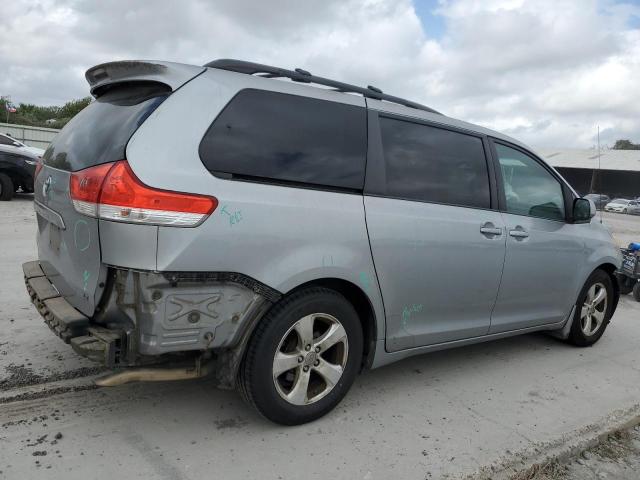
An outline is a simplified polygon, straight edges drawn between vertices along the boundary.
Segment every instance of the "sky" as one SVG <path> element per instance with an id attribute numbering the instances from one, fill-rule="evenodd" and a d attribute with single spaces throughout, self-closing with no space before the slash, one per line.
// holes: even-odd
<path id="1" fill-rule="evenodd" d="M 0 31 L 0 95 L 10 95 L 13 101 L 55 106 L 89 94 L 83 72 L 94 64 L 123 59 L 152 59 L 202 64 L 217 58 L 237 58 L 289 68 L 301 67 L 318 75 L 362 85 L 375 85 L 387 93 L 423 103 L 450 116 L 498 130 L 538 148 L 593 148 L 599 125 L 603 145 L 612 145 L 618 137 L 640 142 L 640 0 L 180 0 L 120 0 L 98 1 L 68 0 L 14 0 L 3 3 L 3 19 Z"/>

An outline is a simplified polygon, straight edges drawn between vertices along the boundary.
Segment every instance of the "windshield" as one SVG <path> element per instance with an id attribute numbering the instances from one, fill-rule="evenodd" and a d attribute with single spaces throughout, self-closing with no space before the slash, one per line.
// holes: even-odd
<path id="1" fill-rule="evenodd" d="M 130 138 L 136 130 L 146 119 L 164 100 L 168 95 L 167 87 L 159 83 L 142 83 L 136 84 L 124 85 L 109 91 L 90 104 L 71 120 L 56 137 L 43 156 L 44 163 L 52 167 L 69 171 L 76 171 L 89 167 L 125 158 L 125 148 Z"/>

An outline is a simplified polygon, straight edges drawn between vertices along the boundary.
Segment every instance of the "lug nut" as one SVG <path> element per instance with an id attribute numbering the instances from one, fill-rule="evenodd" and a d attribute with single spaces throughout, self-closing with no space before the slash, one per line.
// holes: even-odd
<path id="1" fill-rule="evenodd" d="M 304 366 L 303 369 L 304 372 L 308 372 L 309 368 L 309 366 Z"/>
<path id="2" fill-rule="evenodd" d="M 311 349 L 311 345 L 309 344 L 305 346 L 305 350 L 308 351 Z"/>
<path id="3" fill-rule="evenodd" d="M 319 366 L 320 362 L 321 361 L 317 360 L 314 362 L 314 366 L 317 366 L 315 367 Z"/>
<path id="4" fill-rule="evenodd" d="M 320 352 L 321 348 L 318 346 L 315 347 L 315 351 L 316 353 Z"/>
<path id="5" fill-rule="evenodd" d="M 304 358 L 303 356 L 299 356 L 298 358 L 298 362 L 301 363 L 303 362 Z"/>

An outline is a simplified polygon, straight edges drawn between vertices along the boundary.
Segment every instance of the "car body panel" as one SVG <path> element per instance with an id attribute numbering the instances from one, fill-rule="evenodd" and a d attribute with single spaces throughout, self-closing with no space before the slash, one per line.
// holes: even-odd
<path id="1" fill-rule="evenodd" d="M 215 196 L 220 203 L 215 212 L 203 224 L 193 228 L 158 227 L 157 271 L 229 271 L 241 273 L 268 285 L 281 293 L 286 293 L 302 284 L 319 279 L 340 279 L 357 286 L 367 297 L 375 313 L 378 332 L 384 332 L 384 310 L 369 246 L 362 195 L 229 180 L 216 177 L 205 168 L 199 157 L 198 147 L 202 137 L 219 112 L 239 90 L 257 87 L 309 96 L 365 107 L 364 99 L 320 89 L 311 89 L 295 84 L 274 80 L 270 81 L 231 72 L 210 70 L 192 80 L 187 87 L 174 92 L 135 133 L 127 147 L 127 159 L 132 169 L 141 181 L 153 187 Z M 192 105 L 203 98 L 210 99 L 211 109 L 193 109 Z M 153 142 L 152 138 L 180 138 L 179 142 Z M 175 168 L 175 158 L 182 158 L 179 169 Z M 188 124 L 179 120 L 187 115 L 191 119 Z"/>
<path id="2" fill-rule="evenodd" d="M 640 201 L 638 200 L 634 200 L 629 203 L 627 210 L 627 213 L 631 215 L 640 215 Z"/>
<path id="3" fill-rule="evenodd" d="M 604 210 L 606 211 L 618 213 L 624 213 L 627 211 L 630 200 L 624 199 L 615 199 L 608 203 L 604 206 Z"/>
<path id="4" fill-rule="evenodd" d="M 19 141 L 8 135 L 0 134 L 0 150 L 10 151 L 11 152 L 28 156 L 33 156 L 37 158 L 42 156 L 45 150 L 35 147 L 31 147 Z"/>
<path id="5" fill-rule="evenodd" d="M 506 238 L 506 255 L 500 291 L 491 320 L 490 334 L 560 322 L 566 317 L 575 301 L 574 293 L 578 284 L 583 284 L 585 279 L 579 277 L 580 266 L 586 259 L 585 239 L 581 234 L 582 225 L 575 225 L 553 220 L 502 213 L 507 232 L 518 230 L 528 233 L 528 237 L 514 237 L 507 233 Z"/>
<path id="6" fill-rule="evenodd" d="M 611 199 L 608 195 L 601 194 L 591 193 L 593 194 L 588 194 L 583 197 L 586 198 L 594 202 L 595 205 L 597 209 L 602 209 L 605 205 L 611 201 Z"/>
<path id="7" fill-rule="evenodd" d="M 147 277 L 142 300 L 133 286 L 127 296 L 144 304 L 139 313 L 144 330 L 143 342 L 148 354 L 163 353 L 162 336 L 174 328 L 160 308 L 166 300 L 154 300 L 154 287 L 169 294 L 197 300 L 218 293 L 218 285 L 181 287 L 162 275 L 172 272 L 234 272 L 284 295 L 312 281 L 336 279 L 356 287 L 368 300 L 375 316 L 376 346 L 371 365 L 376 367 L 411 355 L 533 331 L 565 328 L 579 291 L 590 273 L 601 265 L 620 266 L 620 254 L 605 227 L 596 223 L 576 225 L 504 214 L 494 201 L 491 209 L 476 209 L 384 198 L 352 192 L 235 180 L 214 176 L 199 158 L 199 144 L 215 118 L 240 90 L 251 88 L 321 99 L 399 115 L 473 133 L 487 143 L 490 136 L 530 150 L 525 145 L 503 134 L 434 113 L 289 81 L 263 78 L 229 71 L 168 63 L 133 61 L 100 65 L 86 72 L 93 93 L 98 94 L 106 84 L 130 81 L 157 81 L 169 85 L 173 92 L 139 126 L 126 145 L 126 160 L 139 181 L 153 188 L 214 196 L 220 203 L 211 216 L 195 227 L 179 228 L 98 221 L 69 211 L 68 173 L 46 167 L 38 178 L 35 197 L 53 214 L 38 214 L 40 262 L 49 265 L 53 278 L 64 270 L 63 292 L 67 281 L 73 283 L 68 301 L 88 316 L 93 314 L 109 266 L 116 266 L 125 288 Z M 201 331 L 191 328 L 183 314 L 180 335 L 191 335 L 182 348 L 181 340 L 171 341 L 170 351 L 208 348 Z M 84 258 L 72 231 L 80 221 L 86 222 L 92 243 L 86 246 L 92 258 Z M 530 229 L 530 239 L 519 243 L 508 236 L 508 230 L 519 225 Z M 59 242 L 48 233 L 55 222 L 59 213 L 66 226 Z M 493 239 L 482 235 L 479 228 L 489 221 L 503 232 Z M 53 196 L 37 191 L 49 177 L 54 186 Z M 245 305 L 253 305 L 254 297 L 244 290 Z M 224 338 L 214 336 L 214 345 L 228 345 Z M 52 243 L 70 249 L 59 255 Z M 80 300 L 73 299 L 79 290 L 87 295 Z M 233 305 L 224 312 L 235 312 Z"/>
<path id="8" fill-rule="evenodd" d="M 196 76 L 205 71 L 204 67 L 179 63 L 150 60 L 126 60 L 110 62 L 94 66 L 87 71 L 85 76 L 90 86 L 90 91 L 94 95 L 106 86 L 119 83 L 136 81 L 141 82 L 159 82 L 169 86 L 174 91 Z"/>
<path id="9" fill-rule="evenodd" d="M 45 165 L 36 178 L 34 189 L 35 202 L 61 218 L 63 222 L 62 227 L 54 220 L 55 216 L 44 215 L 36 209 L 38 255 L 43 271 L 51 280 L 54 286 L 67 301 L 85 315 L 92 315 L 104 289 L 100 286 L 106 277 L 107 269 L 101 260 L 100 245 L 97 220 L 76 212 L 69 196 L 70 172 L 61 170 Z"/>
<path id="10" fill-rule="evenodd" d="M 9 148 L 0 148 L 0 172 L 8 175 L 12 180 L 15 186 L 26 186 L 29 192 L 33 189 L 34 175 L 37 161 L 37 157 L 26 152 L 16 151 Z"/>
<path id="11" fill-rule="evenodd" d="M 369 237 L 387 314 L 386 336 L 388 352 L 408 348 L 480 336 L 488 332 L 501 278 L 505 253 L 504 224 L 500 213 L 495 211 L 394 199 L 365 196 Z M 501 235 L 483 235 L 479 229 L 487 223 L 503 231 Z"/>

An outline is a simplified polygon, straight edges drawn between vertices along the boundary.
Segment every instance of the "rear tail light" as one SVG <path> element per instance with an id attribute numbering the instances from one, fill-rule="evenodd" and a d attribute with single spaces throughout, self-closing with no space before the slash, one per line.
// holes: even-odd
<path id="1" fill-rule="evenodd" d="M 216 209 L 218 202 L 215 197 L 202 195 L 167 191 L 148 187 L 137 178 L 126 161 L 121 161 L 105 164 L 72 173 L 70 181 L 70 194 L 75 210 L 82 214 L 102 219 L 121 222 L 169 226 L 190 227 L 198 225 Z"/>
<path id="2" fill-rule="evenodd" d="M 36 163 L 36 167 L 34 173 L 34 180 L 35 180 L 42 169 L 43 167 L 43 162 L 41 156 L 40 158 Z"/>

